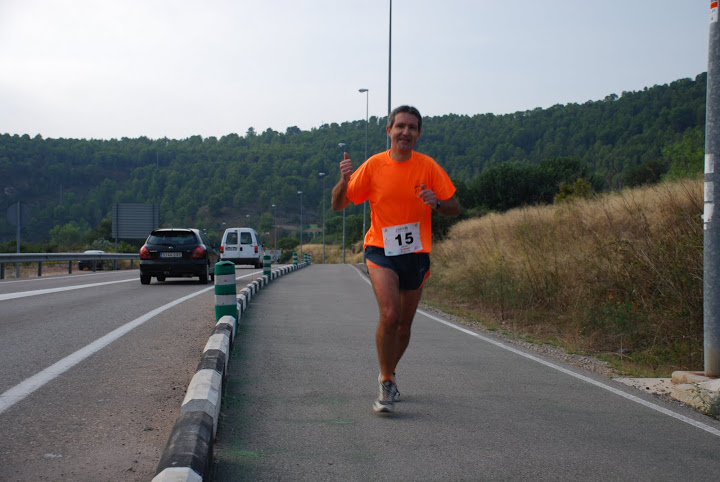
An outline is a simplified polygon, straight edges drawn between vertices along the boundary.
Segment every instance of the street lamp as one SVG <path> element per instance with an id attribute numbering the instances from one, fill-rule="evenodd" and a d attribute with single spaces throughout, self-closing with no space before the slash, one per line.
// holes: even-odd
<path id="1" fill-rule="evenodd" d="M 274 249 L 276 252 L 277 248 L 277 235 L 276 216 L 276 206 L 274 203 L 272 206 L 274 210 L 273 218 L 274 236 Z"/>
<path id="2" fill-rule="evenodd" d="M 392 0 L 389 0 L 389 35 L 388 58 L 388 120 L 391 112 L 391 89 L 392 51 Z M 391 143 L 390 136 L 387 136 L 386 143 L 387 149 L 390 149 Z"/>
<path id="3" fill-rule="evenodd" d="M 369 94 L 369 89 L 365 88 L 358 89 L 360 93 L 366 93 L 366 113 L 365 136 L 365 155 L 364 159 L 367 160 L 368 158 L 368 128 L 369 118 L 368 114 Z M 363 201 L 363 237 L 366 232 L 366 211 L 367 201 Z M 363 249 L 363 262 L 365 262 L 365 254 Z"/>
<path id="4" fill-rule="evenodd" d="M 303 221 L 302 196 L 303 192 L 301 191 L 297 191 L 300 196 L 300 259 L 302 259 L 303 253 L 302 249 L 303 241 Z"/>
<path id="5" fill-rule="evenodd" d="M 346 247 L 345 249 L 346 240 L 346 236 L 345 231 L 346 221 L 345 208 L 343 208 L 342 215 L 343 215 L 342 220 L 342 243 L 343 261 L 344 265 L 346 261 L 345 255 Z M 347 143 L 339 143 L 338 145 L 343 149 L 343 153 L 347 152 Z"/>
<path id="6" fill-rule="evenodd" d="M 323 264 L 325 264 L 325 186 L 326 172 L 320 172 L 319 175 L 323 180 L 322 203 L 322 231 L 323 253 Z"/>

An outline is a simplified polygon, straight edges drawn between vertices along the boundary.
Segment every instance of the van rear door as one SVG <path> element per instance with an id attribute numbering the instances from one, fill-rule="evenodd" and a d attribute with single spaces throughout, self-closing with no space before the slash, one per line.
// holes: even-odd
<path id="1" fill-rule="evenodd" d="M 238 249 L 237 244 L 238 246 L 238 231 L 227 231 L 223 245 L 225 251 L 236 252 Z"/>
<path id="2" fill-rule="evenodd" d="M 251 232 L 243 232 L 241 233 L 240 234 L 240 244 L 245 245 L 250 245 L 254 244 L 252 239 L 253 237 Z"/>

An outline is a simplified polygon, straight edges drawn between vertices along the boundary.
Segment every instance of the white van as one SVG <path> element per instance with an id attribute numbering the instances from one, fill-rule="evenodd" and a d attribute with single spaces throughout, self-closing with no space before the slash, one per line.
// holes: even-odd
<path id="1" fill-rule="evenodd" d="M 223 236 L 220 249 L 220 256 L 221 260 L 231 261 L 236 264 L 247 264 L 252 265 L 256 268 L 262 268 L 263 264 L 263 246 L 260 244 L 257 232 L 251 228 L 244 228 L 236 227 L 226 229 Z"/>

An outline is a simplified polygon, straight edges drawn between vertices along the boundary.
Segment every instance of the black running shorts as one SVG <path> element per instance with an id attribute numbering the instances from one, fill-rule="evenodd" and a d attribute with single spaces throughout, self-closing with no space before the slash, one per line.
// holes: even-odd
<path id="1" fill-rule="evenodd" d="M 400 290 L 415 290 L 421 287 L 430 273 L 430 258 L 428 253 L 412 253 L 394 256 L 386 256 L 383 248 L 372 246 L 366 246 L 365 251 L 366 260 L 369 269 L 380 267 L 391 269 L 398 275 L 400 283 Z"/>

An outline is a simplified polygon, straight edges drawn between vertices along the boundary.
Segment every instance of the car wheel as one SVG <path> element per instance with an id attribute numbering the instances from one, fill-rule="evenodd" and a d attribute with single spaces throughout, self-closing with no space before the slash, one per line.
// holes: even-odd
<path id="1" fill-rule="evenodd" d="M 141 284 L 146 285 L 150 284 L 151 278 L 151 276 L 141 274 L 140 277 Z"/>
<path id="2" fill-rule="evenodd" d="M 159 282 L 164 282 L 166 279 L 166 277 L 164 276 L 157 276 L 158 283 Z"/>
<path id="3" fill-rule="evenodd" d="M 205 271 L 199 275 L 199 283 L 202 284 L 206 284 L 208 283 L 209 273 L 209 266 L 205 264 Z"/>

